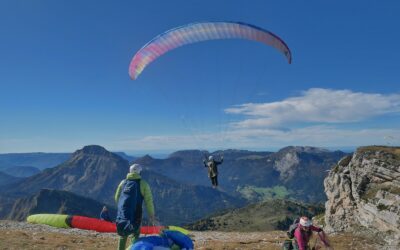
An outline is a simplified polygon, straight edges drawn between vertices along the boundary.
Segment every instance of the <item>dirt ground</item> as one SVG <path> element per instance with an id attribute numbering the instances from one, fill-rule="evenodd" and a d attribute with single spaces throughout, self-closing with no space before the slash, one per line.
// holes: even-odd
<path id="1" fill-rule="evenodd" d="M 25 223 L 20 223 L 16 226 L 11 222 L 0 221 L 0 249 L 18 250 L 25 249 L 38 249 L 42 250 L 53 249 L 57 249 L 61 250 L 68 249 L 117 249 L 118 238 L 115 234 L 105 233 L 99 233 L 76 229 L 57 229 L 43 225 L 32 225 Z M 208 250 L 242 250 L 269 249 L 273 250 L 278 249 L 282 249 L 282 242 L 286 239 L 285 232 L 280 231 L 266 232 L 248 232 L 244 233 L 238 232 L 220 232 L 209 231 L 205 232 L 191 232 L 190 234 L 195 244 L 195 249 Z M 367 239 L 358 238 L 348 235 L 340 234 L 342 235 L 331 235 L 329 239 L 332 245 L 335 250 L 362 249 L 384 249 L 384 247 L 375 245 Z"/>

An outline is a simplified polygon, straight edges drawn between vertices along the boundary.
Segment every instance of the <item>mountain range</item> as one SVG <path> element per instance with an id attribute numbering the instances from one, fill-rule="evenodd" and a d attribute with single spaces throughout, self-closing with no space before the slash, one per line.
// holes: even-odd
<path id="1" fill-rule="evenodd" d="M 6 206 L 10 209 L 11 205 L 10 200 L 30 196 L 35 194 L 44 188 L 62 190 L 67 191 L 105 203 L 113 207 L 115 203 L 113 199 L 115 191 L 120 181 L 124 179 L 129 169 L 129 162 L 116 154 L 110 152 L 99 146 L 87 146 L 82 149 L 77 151 L 65 162 L 53 168 L 49 168 L 44 170 L 40 173 L 7 186 L 3 186 L 1 189 L 3 196 L 8 198 L 2 205 L 3 211 L 8 210 L 4 208 Z M 155 203 L 156 213 L 160 220 L 166 223 L 180 224 L 199 219 L 210 213 L 223 209 L 244 205 L 244 200 L 239 198 L 232 197 L 220 191 L 207 187 L 184 184 L 178 182 L 152 171 L 144 171 L 143 176 L 151 185 Z M 2 216 L 14 217 L 14 215 L 7 214 Z"/>
<path id="2" fill-rule="evenodd" d="M 214 156 L 218 159 L 223 156 L 223 164 L 219 166 L 219 180 L 220 186 L 223 190 L 232 195 L 237 196 L 237 192 L 244 189 L 255 188 L 264 192 L 278 186 L 286 188 L 286 196 L 292 198 L 310 202 L 320 202 L 326 199 L 323 189 L 323 180 L 327 176 L 327 172 L 336 162 L 347 154 L 340 151 L 330 151 L 313 147 L 286 147 L 275 153 L 271 152 L 255 152 L 243 150 L 227 150 L 210 153 L 206 151 L 194 150 L 188 150 L 175 152 L 165 159 L 155 159 L 148 155 L 134 161 L 140 163 L 150 170 L 156 172 L 183 183 L 199 185 L 210 186 L 210 181 L 207 175 L 207 170 L 203 164 L 203 160 L 210 155 Z"/>
<path id="3" fill-rule="evenodd" d="M 165 159 L 155 159 L 148 155 L 132 160 L 145 166 L 141 176 L 148 181 L 152 189 L 158 219 L 165 225 L 183 225 L 193 230 L 250 231 L 286 230 L 296 217 L 302 215 L 311 216 L 318 215 L 319 219 L 314 221 L 323 226 L 325 232 L 349 232 L 352 238 L 351 249 L 356 235 L 362 235 L 380 246 L 376 249 L 399 249 L 399 245 L 400 155 L 400 147 L 369 146 L 357 149 L 354 153 L 348 154 L 338 151 L 333 152 L 313 147 L 287 147 L 275 152 L 256 152 L 241 150 L 229 150 L 213 152 L 194 150 L 187 150 L 175 152 Z M 108 151 L 101 146 L 91 145 L 76 151 L 63 163 L 25 178 L 17 178 L 0 172 L 0 181 L 4 181 L 0 188 L 0 219 L 24 220 L 28 215 L 36 213 L 64 213 L 97 217 L 103 205 L 108 205 L 114 217 L 115 211 L 113 197 L 116 186 L 127 174 L 130 163 L 119 155 Z M 212 153 L 217 159 L 224 156 L 224 163 L 220 168 L 221 188 L 215 189 L 210 187 L 202 160 Z M 325 192 L 320 184 L 325 178 Z M 319 204 L 326 200 L 325 208 Z M 303 201 L 314 201 L 309 203 Z"/>
<path id="4" fill-rule="evenodd" d="M 273 197 L 294 198 L 306 201 L 321 201 L 325 199 L 322 182 L 331 166 L 335 164 L 345 153 L 338 151 L 333 152 L 311 147 L 287 147 L 275 153 L 271 152 L 255 152 L 243 150 L 227 150 L 210 153 L 206 151 L 194 150 L 188 150 L 175 152 L 165 159 L 155 159 L 148 155 L 133 160 L 144 165 L 143 177 L 150 184 L 154 198 L 157 216 L 163 223 L 180 225 L 190 223 L 222 210 L 240 207 L 253 202 Z M 113 198 L 116 187 L 128 172 L 129 162 L 118 154 L 110 152 L 100 146 L 91 145 L 76 151 L 64 162 L 52 168 L 48 168 L 30 177 L 25 178 L 8 185 L 0 186 L 0 217 L 22 218 L 12 214 L 12 208 L 17 199 L 30 197 L 35 195 L 43 189 L 63 190 L 107 204 L 111 207 L 115 206 Z M 211 154 L 218 158 L 224 156 L 224 162 L 220 168 L 220 180 L 221 186 L 218 190 L 211 188 L 207 175 L 207 171 L 202 162 L 204 158 Z"/>
<path id="5" fill-rule="evenodd" d="M 51 168 L 56 166 L 66 161 L 71 157 L 71 153 L 41 153 L 16 153 L 0 154 L 0 171 L 7 174 L 17 177 L 28 177 L 33 175 L 47 168 Z M 137 158 L 129 155 L 128 155 L 123 152 L 116 152 L 114 153 L 130 162 Z"/>

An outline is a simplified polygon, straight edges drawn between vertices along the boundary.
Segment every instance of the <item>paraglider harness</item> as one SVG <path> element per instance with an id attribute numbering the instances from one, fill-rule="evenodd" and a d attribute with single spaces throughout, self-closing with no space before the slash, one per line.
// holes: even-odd
<path id="1" fill-rule="evenodd" d="M 293 243 L 294 233 L 299 224 L 300 218 L 298 218 L 294 220 L 294 221 L 289 227 L 288 231 L 286 232 L 289 239 L 290 240 L 285 240 L 283 244 L 283 249 L 286 250 L 292 250 L 293 248 Z"/>
<path id="2" fill-rule="evenodd" d="M 220 161 L 213 160 L 215 159 L 209 160 L 205 159 L 203 160 L 204 166 L 208 168 L 208 174 L 209 178 L 213 178 L 217 177 L 218 173 L 218 169 L 217 166 L 223 163 L 223 156 L 222 156 Z"/>
<path id="3" fill-rule="evenodd" d="M 140 191 L 140 179 L 133 180 L 125 179 L 121 187 L 121 191 L 120 196 L 118 202 L 118 209 L 116 221 L 117 233 L 121 236 L 127 236 L 137 231 L 141 225 L 143 197 Z"/>
<path id="4" fill-rule="evenodd" d="M 290 224 L 289 230 L 286 232 L 288 237 L 290 238 L 288 239 L 293 239 L 294 237 L 294 235 L 295 231 L 299 224 L 300 220 L 300 218 L 297 218 L 297 220 L 296 218 L 292 224 L 291 226 Z"/>
<path id="5" fill-rule="evenodd" d="M 206 166 L 207 164 L 208 170 L 209 178 L 213 178 L 217 176 L 218 174 L 217 167 L 217 163 L 213 160 L 209 161 L 207 161 Z"/>

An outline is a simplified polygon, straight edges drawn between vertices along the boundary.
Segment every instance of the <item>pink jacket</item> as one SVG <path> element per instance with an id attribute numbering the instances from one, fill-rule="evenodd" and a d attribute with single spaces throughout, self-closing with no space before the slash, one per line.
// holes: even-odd
<path id="1" fill-rule="evenodd" d="M 306 231 L 301 230 L 300 225 L 295 229 L 294 236 L 297 242 L 299 249 L 300 250 L 306 250 L 307 248 L 308 243 L 312 234 L 311 232 L 313 231 L 318 232 L 322 231 L 322 229 L 318 227 L 314 226 L 310 226 L 310 233 L 304 232 Z"/>

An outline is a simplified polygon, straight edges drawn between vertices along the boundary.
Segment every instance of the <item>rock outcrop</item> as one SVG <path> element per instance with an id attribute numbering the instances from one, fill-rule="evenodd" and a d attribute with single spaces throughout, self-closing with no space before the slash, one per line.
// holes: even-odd
<path id="1" fill-rule="evenodd" d="M 282 155 L 282 157 L 275 161 L 275 163 L 274 168 L 278 171 L 280 172 L 280 179 L 284 181 L 287 180 L 291 180 L 295 175 L 297 170 L 295 166 L 299 165 L 300 161 L 297 151 L 293 150 L 289 151 Z"/>
<path id="2" fill-rule="evenodd" d="M 325 219 L 327 231 L 343 232 L 349 232 L 366 235 L 375 239 L 383 243 L 389 249 L 400 249 L 400 215 L 400 147 L 382 147 L 372 146 L 359 148 L 352 156 L 344 157 L 330 172 L 324 182 L 327 198 Z"/>

